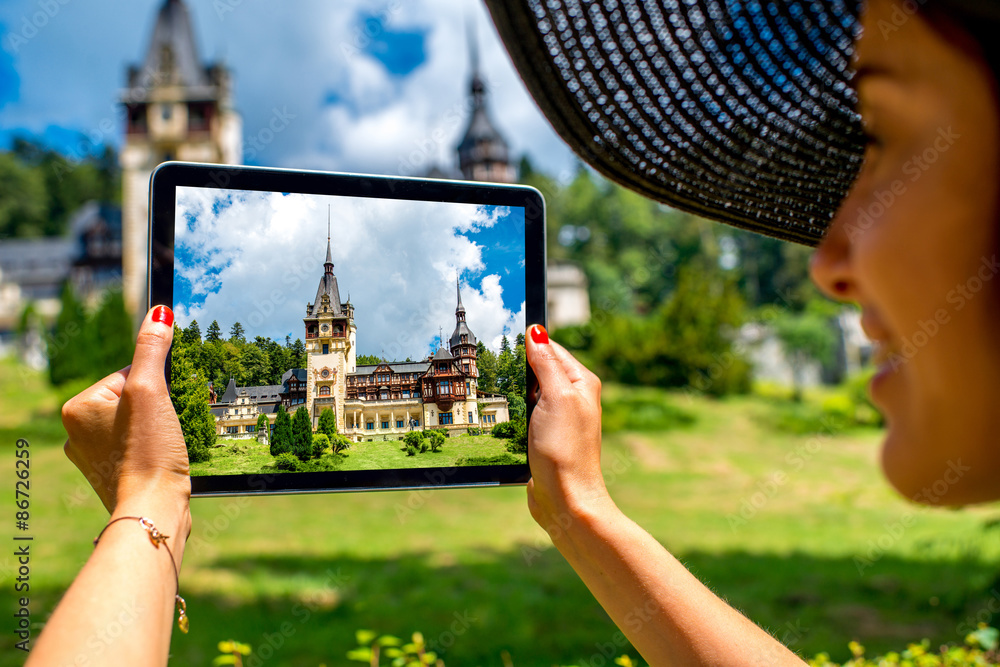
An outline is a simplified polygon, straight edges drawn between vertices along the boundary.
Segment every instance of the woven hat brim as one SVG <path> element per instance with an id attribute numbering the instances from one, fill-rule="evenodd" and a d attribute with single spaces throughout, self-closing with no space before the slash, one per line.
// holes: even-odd
<path id="1" fill-rule="evenodd" d="M 744 229 L 807 245 L 816 245 L 853 182 L 862 161 L 864 143 L 850 82 L 850 61 L 857 22 L 856 2 L 721 2 L 610 0 L 598 3 L 567 0 L 485 0 L 500 35 L 526 87 L 555 130 L 583 160 L 612 181 L 670 206 Z"/>

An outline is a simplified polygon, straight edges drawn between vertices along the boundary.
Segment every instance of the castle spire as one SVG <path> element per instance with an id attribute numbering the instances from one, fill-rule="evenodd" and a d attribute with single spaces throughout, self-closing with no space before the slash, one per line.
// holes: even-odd
<path id="1" fill-rule="evenodd" d="M 458 321 L 465 321 L 465 310 L 461 300 L 461 296 L 459 280 L 456 276 L 457 305 L 456 310 L 456 317 Z"/>
<path id="2" fill-rule="evenodd" d="M 331 243 L 331 235 L 330 208 L 328 205 L 328 239 L 326 259 L 324 264 L 325 270 L 325 274 L 332 275 L 333 273 L 334 264 L 332 260 Z"/>

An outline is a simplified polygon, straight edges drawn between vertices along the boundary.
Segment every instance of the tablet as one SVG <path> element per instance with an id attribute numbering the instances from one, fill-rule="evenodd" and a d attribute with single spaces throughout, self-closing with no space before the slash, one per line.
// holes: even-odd
<path id="1" fill-rule="evenodd" d="M 526 324 L 545 323 L 545 215 L 541 193 L 526 186 L 165 162 L 152 174 L 150 198 L 149 304 L 170 304 L 175 314 L 175 336 L 166 374 L 188 448 L 194 496 L 505 485 L 526 483 L 529 477 L 526 448 L 532 378 L 524 358 L 523 336 Z"/>

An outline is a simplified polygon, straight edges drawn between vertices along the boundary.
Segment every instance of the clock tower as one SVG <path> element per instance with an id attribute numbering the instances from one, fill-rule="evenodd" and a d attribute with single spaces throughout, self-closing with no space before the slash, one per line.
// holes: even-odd
<path id="1" fill-rule="evenodd" d="M 319 414 L 326 408 L 332 409 L 337 418 L 337 429 L 342 432 L 345 428 L 344 413 L 347 374 L 356 371 L 356 327 L 353 316 L 353 306 L 349 301 L 341 304 L 337 279 L 333 272 L 334 264 L 332 260 L 331 242 L 328 230 L 328 244 L 323 276 L 320 281 L 314 303 L 307 304 L 307 314 L 304 320 L 307 358 L 306 379 L 306 407 L 309 412 L 314 429 L 318 424 Z"/>

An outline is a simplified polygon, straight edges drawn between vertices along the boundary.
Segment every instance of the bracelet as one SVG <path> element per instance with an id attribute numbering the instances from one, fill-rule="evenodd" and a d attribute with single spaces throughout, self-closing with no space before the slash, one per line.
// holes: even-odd
<path id="1" fill-rule="evenodd" d="M 178 627 L 184 633 L 188 633 L 189 623 L 186 613 L 186 602 L 179 594 L 179 576 L 174 558 L 166 542 L 169 536 L 160 533 L 149 519 L 144 517 L 127 516 L 117 518 L 110 521 L 93 541 L 95 547 L 109 526 L 121 520 L 137 520 L 142 528 L 147 531 L 150 540 L 154 547 L 158 548 L 162 544 L 170 557 L 170 561 L 174 569 L 177 586 L 177 593 L 175 594 L 176 606 L 178 613 Z"/>

